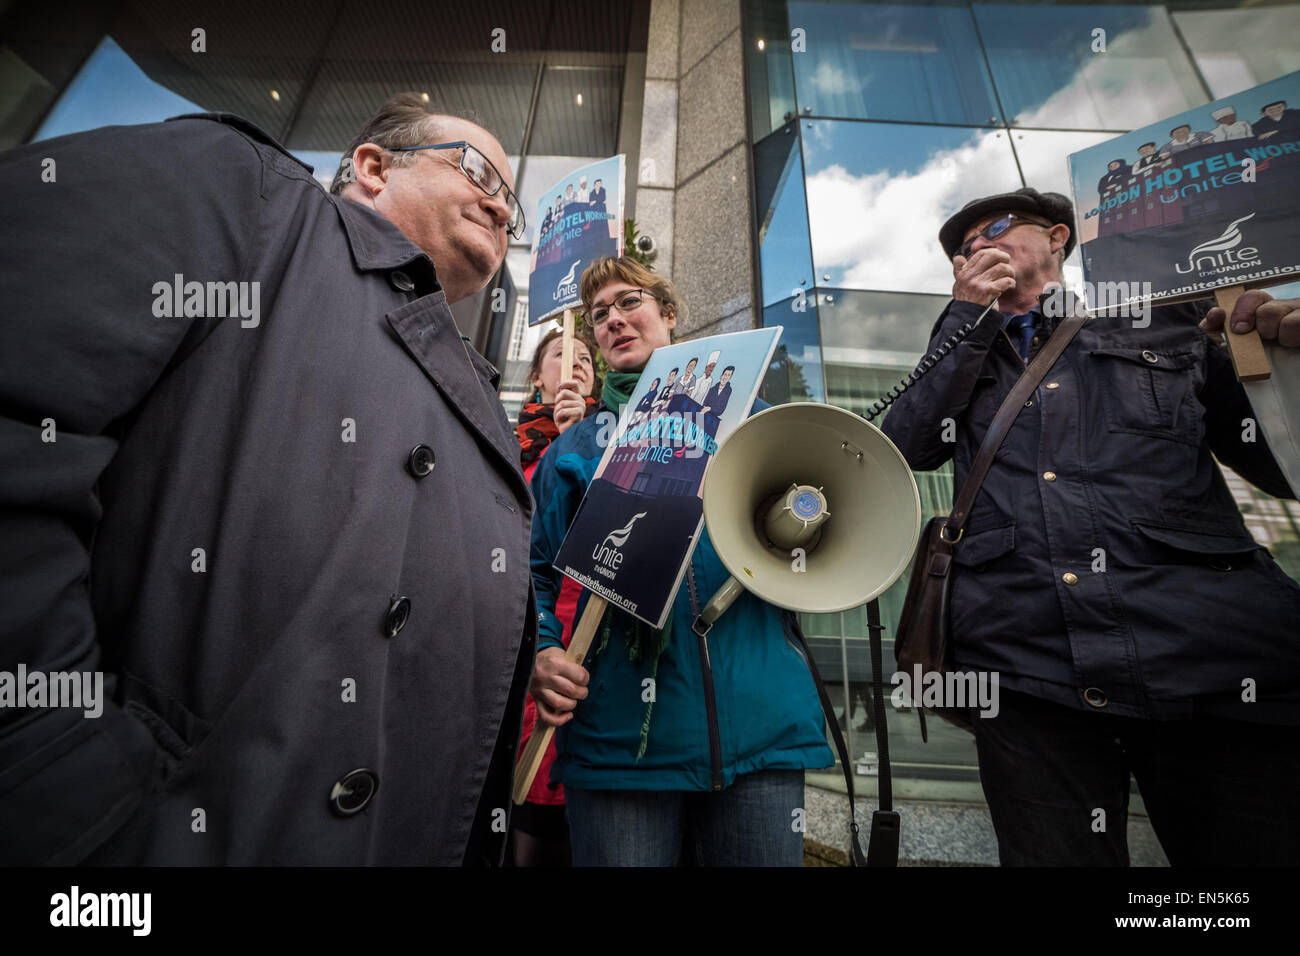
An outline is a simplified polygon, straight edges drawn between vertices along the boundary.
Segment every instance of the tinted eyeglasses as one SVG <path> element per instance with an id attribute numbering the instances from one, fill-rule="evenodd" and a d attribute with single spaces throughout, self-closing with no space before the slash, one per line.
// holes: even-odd
<path id="1" fill-rule="evenodd" d="M 402 147 L 384 147 L 393 152 L 426 150 L 461 149 L 462 153 L 459 162 L 460 170 L 487 195 L 494 196 L 504 188 L 506 196 L 506 202 L 511 218 L 507 227 L 515 239 L 523 239 L 526 224 L 522 207 L 514 193 L 505 185 L 502 175 L 482 153 L 466 141 L 459 141 L 439 144 Z"/>
<path id="2" fill-rule="evenodd" d="M 966 258 L 970 258 L 972 245 L 976 239 L 982 237 L 989 240 L 996 239 L 1017 225 L 1031 224 L 1049 228 L 1048 224 L 1013 213 L 1009 213 L 988 224 L 973 237 L 962 245 L 956 254 Z"/>
<path id="3" fill-rule="evenodd" d="M 623 292 L 616 296 L 614 301 L 608 306 L 603 305 L 594 307 L 591 312 L 589 317 L 593 327 L 603 324 L 608 318 L 612 309 L 616 309 L 624 315 L 631 313 L 643 303 L 645 297 L 656 298 L 653 294 L 643 289 L 636 289 Z"/>

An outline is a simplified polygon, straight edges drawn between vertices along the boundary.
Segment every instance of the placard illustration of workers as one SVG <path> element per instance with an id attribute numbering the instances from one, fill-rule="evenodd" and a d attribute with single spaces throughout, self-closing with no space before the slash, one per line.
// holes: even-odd
<path id="1" fill-rule="evenodd" d="M 1214 142 L 1224 142 L 1230 140 L 1248 138 L 1253 135 L 1251 124 L 1243 120 L 1237 121 L 1235 107 L 1228 106 L 1212 111 L 1211 116 L 1218 124 L 1210 133 Z"/>

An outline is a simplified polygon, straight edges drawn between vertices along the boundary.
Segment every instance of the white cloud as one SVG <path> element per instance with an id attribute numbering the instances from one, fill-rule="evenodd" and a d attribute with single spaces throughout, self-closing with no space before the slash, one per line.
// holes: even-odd
<path id="1" fill-rule="evenodd" d="M 814 262 L 819 273 L 843 269 L 842 285 L 846 287 L 947 294 L 952 290 L 951 268 L 937 242 L 938 229 L 949 216 L 972 198 L 1018 189 L 1021 185 L 1004 132 L 975 131 L 964 146 L 938 152 L 919 169 L 891 175 L 886 171 L 855 177 L 837 163 L 806 177 Z"/>
<path id="2" fill-rule="evenodd" d="M 827 60 L 823 59 L 809 78 L 814 89 L 821 93 L 832 96 L 841 96 L 846 94 L 860 91 L 862 87 L 862 81 Z"/>

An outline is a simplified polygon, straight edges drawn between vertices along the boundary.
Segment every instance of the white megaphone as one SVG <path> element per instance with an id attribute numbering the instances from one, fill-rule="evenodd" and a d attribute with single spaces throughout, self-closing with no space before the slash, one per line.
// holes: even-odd
<path id="1" fill-rule="evenodd" d="M 854 413 L 821 403 L 795 403 L 771 407 L 748 418 L 720 446 L 704 480 L 703 509 L 708 535 L 731 578 L 715 593 L 700 614 L 697 626 L 709 627 L 745 589 L 781 608 L 807 613 L 831 613 L 865 604 L 885 591 L 907 568 L 919 539 L 922 515 L 916 482 L 901 452 L 878 428 Z"/>

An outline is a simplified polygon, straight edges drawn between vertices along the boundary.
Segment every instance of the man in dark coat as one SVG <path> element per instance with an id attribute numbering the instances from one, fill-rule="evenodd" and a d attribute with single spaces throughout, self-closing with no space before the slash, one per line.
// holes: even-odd
<path id="1" fill-rule="evenodd" d="M 1001 688 L 999 712 L 973 719 L 982 780 L 1005 865 L 1127 864 L 1126 823 L 1130 772 L 1136 777 L 1154 828 L 1173 864 L 1293 863 L 1300 855 L 1294 798 L 1300 777 L 1300 589 L 1248 533 L 1214 457 L 1274 496 L 1295 497 L 1263 439 L 1242 426 L 1254 414 L 1225 354 L 1197 326 L 1202 309 L 1175 305 L 1136 318 L 1095 316 L 1076 335 L 1010 428 L 955 547 L 950 610 L 956 669 L 997 675 Z M 928 470 L 954 459 L 955 488 L 962 485 L 999 405 L 1063 316 L 1043 290 L 1061 279 L 1061 266 L 1073 243 L 1071 206 L 1064 196 L 1026 189 L 971 202 L 943 225 L 939 240 L 953 264 L 953 297 L 932 330 L 931 351 L 969 322 L 976 327 L 894 404 L 882 427 L 914 468 Z M 1294 323 L 1282 333 L 1272 312 L 1267 334 L 1296 345 Z M 1007 212 L 1021 217 L 998 232 Z"/>
<path id="2" fill-rule="evenodd" d="M 0 710 L 0 863 L 207 864 L 477 864 L 497 861 L 508 824 L 509 782 L 536 632 L 528 563 L 531 502 L 496 386 L 498 373 L 462 340 L 447 305 L 483 287 L 503 259 L 511 213 L 504 188 L 491 197 L 460 170 L 461 150 L 390 152 L 389 148 L 467 140 L 508 178 L 509 166 L 497 140 L 471 122 L 429 114 L 413 93 L 387 102 L 352 145 L 330 196 L 303 165 L 256 127 L 232 115 L 199 115 L 141 127 L 110 127 L 30 145 L 0 157 L 6 202 L 5 255 L 0 330 L 0 540 L 0 672 L 105 673 L 103 713 L 93 718 L 64 705 Z"/>

